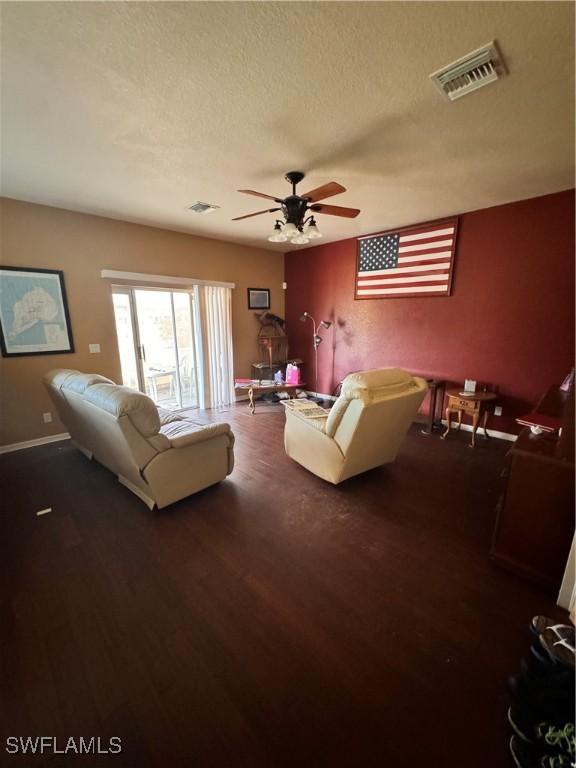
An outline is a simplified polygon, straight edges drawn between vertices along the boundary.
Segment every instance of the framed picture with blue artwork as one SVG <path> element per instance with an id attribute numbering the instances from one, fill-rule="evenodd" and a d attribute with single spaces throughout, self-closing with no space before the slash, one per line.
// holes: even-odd
<path id="1" fill-rule="evenodd" d="M 263 288 L 247 288 L 248 302 L 248 309 L 252 310 L 259 309 L 265 310 L 270 309 L 270 290 Z"/>
<path id="2" fill-rule="evenodd" d="M 0 347 L 3 358 L 30 355 L 73 353 L 74 349 L 63 272 L 56 270 L 16 267 L 0 267 Z"/>

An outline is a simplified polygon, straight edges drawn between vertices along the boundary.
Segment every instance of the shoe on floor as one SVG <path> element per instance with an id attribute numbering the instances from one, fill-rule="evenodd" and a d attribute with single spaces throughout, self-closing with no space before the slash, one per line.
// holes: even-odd
<path id="1" fill-rule="evenodd" d="M 571 670 L 554 663 L 548 656 L 544 664 L 532 654 L 530 654 L 520 660 L 520 672 L 519 676 L 528 683 L 534 684 L 538 683 L 543 684 L 561 685 L 564 682 L 573 683 L 574 677 Z"/>
<path id="2" fill-rule="evenodd" d="M 558 623 L 557 621 L 549 617 L 545 616 L 538 615 L 533 617 L 530 622 L 529 627 L 532 634 L 537 638 L 547 627 Z"/>
<path id="3" fill-rule="evenodd" d="M 521 712 L 517 708 L 509 707 L 507 713 L 508 720 L 516 736 L 525 743 L 531 744 L 535 743 L 534 729 L 535 725 Z"/>
<path id="4" fill-rule="evenodd" d="M 535 732 L 536 738 L 539 744 L 545 749 L 552 749 L 563 755 L 570 757 L 573 763 L 576 753 L 576 744 L 575 727 L 573 722 L 567 722 L 562 727 L 558 727 L 552 724 L 546 722 L 542 722 L 536 727 Z"/>
<path id="5" fill-rule="evenodd" d="M 566 627 L 567 632 L 557 626 L 546 628 L 540 636 L 540 643 L 553 661 L 561 664 L 571 669 L 575 669 L 576 653 L 574 628 Z"/>
<path id="6" fill-rule="evenodd" d="M 510 740 L 509 746 L 512 757 L 517 768 L 571 768 L 572 763 L 570 758 L 561 754 L 556 755 L 543 753 L 538 748 L 523 741 L 514 734 Z"/>
<path id="7" fill-rule="evenodd" d="M 530 631 L 537 637 L 547 629 L 554 626 L 557 627 L 564 627 L 574 632 L 574 626 L 568 624 L 564 624 L 552 618 L 544 616 L 534 616 L 531 620 L 529 627 Z"/>
<path id="8" fill-rule="evenodd" d="M 558 730 L 568 728 L 567 724 L 573 722 L 575 713 L 574 698 L 573 691 L 550 691 L 544 690 L 540 695 L 516 701 L 508 709 L 507 718 L 515 734 L 526 743 L 535 744 L 543 741 L 543 727 Z M 565 731 L 565 734 L 570 735 L 574 742 L 574 732 Z M 562 751 L 569 752 L 567 747 Z M 552 747 L 551 742 L 547 746 Z"/>
<path id="9" fill-rule="evenodd" d="M 557 640 L 567 639 L 573 646 L 576 630 L 573 624 L 564 624 L 545 616 L 536 616 L 531 619 L 530 628 L 533 635 L 538 638 L 546 632 L 551 631 L 555 634 Z"/>
<path id="10" fill-rule="evenodd" d="M 534 642 L 530 647 L 530 655 L 534 658 L 537 663 L 539 663 L 545 667 L 550 667 L 554 665 L 554 662 L 546 652 L 542 645 L 540 641 L 541 636 L 539 636 L 538 641 Z"/>

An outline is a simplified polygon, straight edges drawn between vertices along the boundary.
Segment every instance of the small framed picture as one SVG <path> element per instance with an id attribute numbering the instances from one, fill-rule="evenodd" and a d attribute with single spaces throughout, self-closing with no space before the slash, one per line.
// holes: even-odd
<path id="1" fill-rule="evenodd" d="M 270 289 L 254 288 L 247 288 L 248 300 L 248 309 L 270 309 Z"/>
<path id="2" fill-rule="evenodd" d="M 30 355 L 74 353 L 74 348 L 64 282 L 63 272 L 56 270 L 15 267 L 0 267 L 0 349 L 3 357 L 10 357 Z"/>

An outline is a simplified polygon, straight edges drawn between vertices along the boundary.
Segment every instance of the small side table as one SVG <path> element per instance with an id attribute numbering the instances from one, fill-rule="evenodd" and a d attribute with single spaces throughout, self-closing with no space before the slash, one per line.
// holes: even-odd
<path id="1" fill-rule="evenodd" d="M 449 433 L 451 428 L 451 414 L 455 412 L 458 413 L 458 430 L 460 430 L 462 421 L 462 414 L 465 413 L 471 416 L 473 424 L 472 437 L 470 447 L 475 447 L 475 439 L 477 428 L 482 417 L 482 427 L 486 438 L 490 437 L 486 429 L 489 412 L 492 410 L 492 405 L 498 398 L 497 393 L 487 392 L 478 392 L 467 394 L 462 394 L 463 389 L 457 388 L 447 390 L 446 394 L 448 399 L 446 413 L 447 427 L 441 439 L 445 439 Z"/>
<path id="2" fill-rule="evenodd" d="M 303 382 L 296 385 L 283 383 L 279 384 L 267 385 L 254 382 L 250 383 L 235 384 L 235 391 L 246 391 L 249 399 L 249 407 L 253 415 L 256 409 L 255 400 L 256 396 L 270 393 L 287 392 L 293 398 L 295 398 L 297 389 L 302 389 L 306 386 Z"/>

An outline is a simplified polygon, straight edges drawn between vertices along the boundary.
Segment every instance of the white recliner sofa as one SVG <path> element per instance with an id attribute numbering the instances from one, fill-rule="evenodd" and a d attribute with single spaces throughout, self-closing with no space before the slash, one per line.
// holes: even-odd
<path id="1" fill-rule="evenodd" d="M 397 368 L 382 368 L 349 375 L 344 379 L 340 395 L 325 418 L 306 418 L 303 411 L 299 413 L 297 402 L 293 408 L 287 407 L 284 437 L 286 451 L 289 456 L 314 474 L 334 484 L 371 469 L 394 461 L 400 446 L 427 392 L 426 381 Z"/>
<path id="2" fill-rule="evenodd" d="M 47 373 L 43 379 L 60 417 L 75 443 L 86 456 L 95 458 L 118 476 L 118 480 L 138 496 L 151 508 L 162 508 L 222 480 L 232 472 L 234 461 L 234 436 L 229 425 L 224 423 L 201 425 L 172 412 L 157 408 L 153 401 L 144 394 L 116 384 L 103 376 L 58 368 Z"/>

